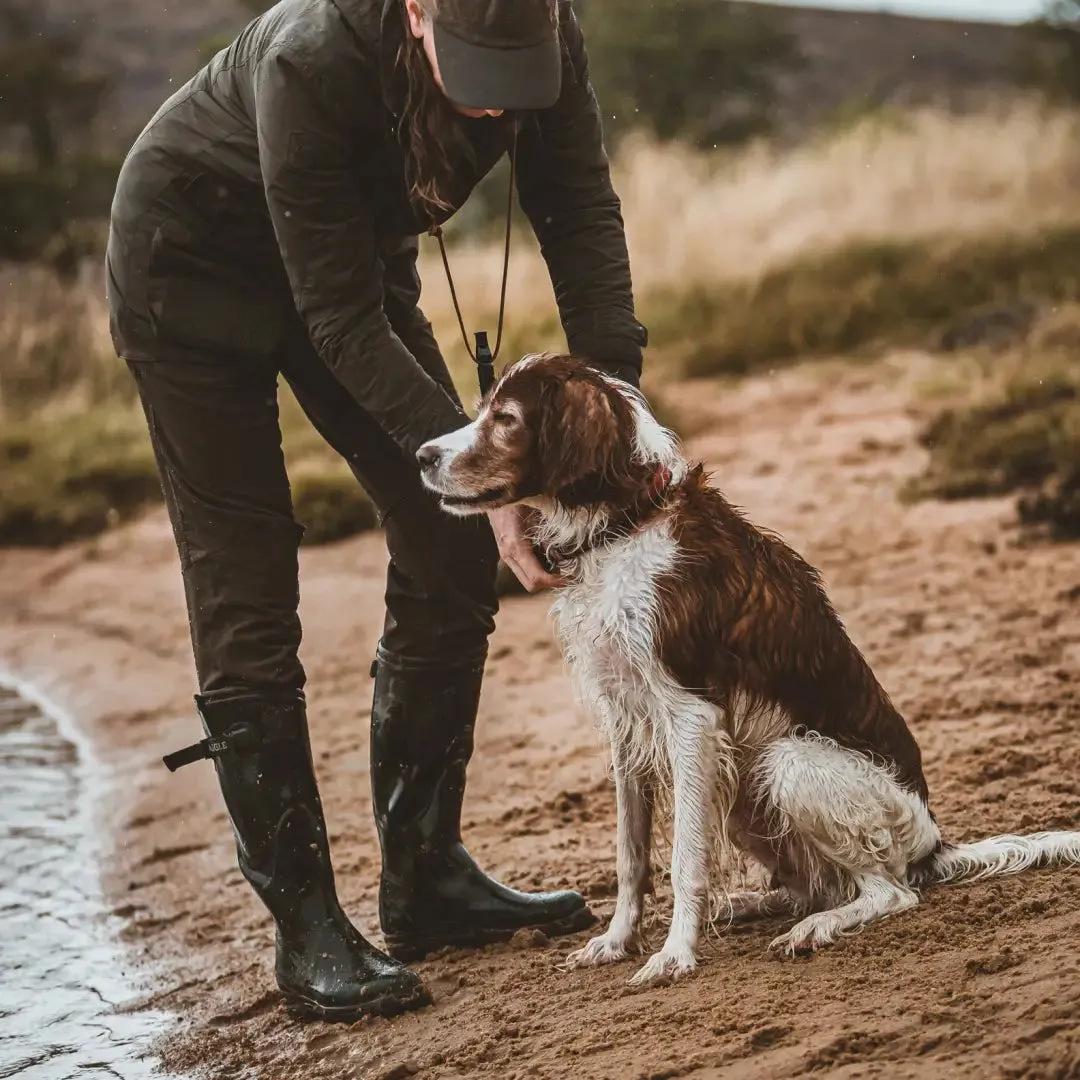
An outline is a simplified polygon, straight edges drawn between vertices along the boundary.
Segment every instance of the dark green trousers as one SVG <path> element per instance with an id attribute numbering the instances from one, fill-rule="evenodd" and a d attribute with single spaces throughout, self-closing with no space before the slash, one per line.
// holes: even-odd
<path id="1" fill-rule="evenodd" d="M 382 649 L 405 660 L 438 664 L 482 656 L 495 621 L 497 550 L 486 518 L 456 519 L 442 512 L 421 484 L 417 466 L 353 399 L 315 353 L 297 316 L 279 304 L 272 314 L 263 300 L 243 310 L 251 295 L 208 277 L 159 281 L 120 288 L 134 277 L 131 258 L 118 266 L 115 240 L 109 266 L 114 344 L 135 375 L 179 552 L 198 681 L 202 692 L 244 688 L 256 691 L 302 688 L 306 678 L 297 652 L 300 644 L 298 549 L 303 530 L 294 517 L 282 449 L 277 397 L 279 378 L 286 380 L 314 426 L 347 463 L 378 509 L 389 551 Z M 413 354 L 449 388 L 450 379 L 421 315 Z M 217 332 L 209 303 L 224 306 L 239 329 L 235 342 Z M 167 296 L 168 306 L 161 302 L 132 306 L 130 296 Z M 366 666 L 372 648 L 358 640 L 356 664 Z M 399 332 L 404 340 L 411 328 L 404 322 Z"/>

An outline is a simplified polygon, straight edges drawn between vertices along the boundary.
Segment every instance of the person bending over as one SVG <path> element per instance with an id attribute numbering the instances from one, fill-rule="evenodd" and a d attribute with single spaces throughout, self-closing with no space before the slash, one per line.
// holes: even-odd
<path id="1" fill-rule="evenodd" d="M 534 926 L 554 935 L 583 929 L 596 920 L 579 894 L 515 892 L 483 874 L 461 843 L 460 814 L 487 649 L 497 610 L 495 575 L 500 554 L 530 591 L 553 583 L 527 541 L 516 509 L 460 520 L 443 513 L 422 487 L 414 454 L 421 444 L 468 421 L 419 300 L 418 235 L 441 227 L 504 154 L 512 153 L 517 194 L 546 260 L 569 349 L 617 377 L 638 384 L 647 334 L 636 318 L 620 202 L 613 189 L 580 26 L 564 0 L 280 0 L 160 107 L 126 156 L 115 193 L 106 261 L 112 338 L 138 387 L 178 549 L 198 683 L 195 701 L 206 739 L 165 759 L 170 768 L 211 757 L 234 831 L 240 869 L 277 923 L 276 979 L 290 1006 L 305 1016 L 343 1020 L 426 1005 L 431 996 L 406 964 L 442 946 L 476 946 Z M 298 615 L 298 548 L 303 530 L 293 515 L 276 402 L 280 374 L 324 439 L 343 456 L 377 509 L 389 549 L 385 621 L 373 664 L 370 773 L 382 862 L 378 911 L 388 953 L 376 949 L 352 925 L 339 905 L 309 743 Z"/>

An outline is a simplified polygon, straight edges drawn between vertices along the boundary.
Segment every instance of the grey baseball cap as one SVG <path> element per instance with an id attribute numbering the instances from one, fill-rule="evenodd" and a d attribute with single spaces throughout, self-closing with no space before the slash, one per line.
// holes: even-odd
<path id="1" fill-rule="evenodd" d="M 435 52 L 445 92 L 456 105 L 476 109 L 531 110 L 551 107 L 558 99 L 561 87 L 562 64 L 555 0 L 438 0 L 433 18 Z"/>

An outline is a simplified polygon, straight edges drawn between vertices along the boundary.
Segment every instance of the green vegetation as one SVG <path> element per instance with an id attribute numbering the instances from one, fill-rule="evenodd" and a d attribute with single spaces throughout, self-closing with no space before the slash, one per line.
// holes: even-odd
<path id="1" fill-rule="evenodd" d="M 979 319 L 981 312 L 1032 301 L 1061 301 L 1080 297 L 1080 226 L 1062 226 L 1023 235 L 971 240 L 947 245 L 922 242 L 854 245 L 821 255 L 806 257 L 767 273 L 760 281 L 677 297 L 646 312 L 654 345 L 681 355 L 687 375 L 741 375 L 808 357 L 836 356 L 900 346 L 947 347 L 953 332 L 962 322 Z"/>
<path id="2" fill-rule="evenodd" d="M 1074 351 L 1033 357 L 1027 349 L 999 361 L 1008 373 L 997 388 L 977 400 L 941 410 L 923 427 L 919 441 L 931 454 L 925 473 L 909 484 L 901 494 L 908 498 L 958 499 L 1018 494 L 1018 511 L 1022 523 L 1043 527 L 1054 539 L 1080 538 L 1080 371 L 1076 370 Z"/>
<path id="3" fill-rule="evenodd" d="M 128 520 L 163 498 L 143 415 L 137 404 L 117 399 L 101 401 L 84 410 L 45 410 L 25 420 L 4 423 L 0 431 L 0 545 L 56 545 L 94 535 Z M 297 519 L 307 527 L 303 543 L 314 545 L 333 541 L 377 526 L 375 511 L 346 465 L 312 428 L 287 388 L 282 388 L 281 426 Z"/>
<path id="4" fill-rule="evenodd" d="M 681 138 L 703 147 L 738 144 L 774 129 L 777 78 L 798 68 L 802 61 L 795 36 L 788 31 L 784 14 L 759 5 L 708 0 L 683 0 L 675 5 L 642 3 L 638 0 L 586 0 L 581 6 L 583 28 L 588 45 L 591 75 L 598 99 L 604 103 L 605 129 L 611 139 L 630 129 L 645 127 L 662 140 Z"/>
<path id="5" fill-rule="evenodd" d="M 1019 52 L 1017 68 L 1020 81 L 1034 87 L 1052 99 L 1076 102 L 1080 99 L 1080 0 L 1049 0 L 1040 17 L 1023 26 L 1024 38 Z"/>
<path id="6" fill-rule="evenodd" d="M 799 69 L 803 62 L 796 37 L 788 30 L 786 15 L 765 5 L 720 0 L 681 0 L 676 4 L 643 3 L 639 0 L 579 0 L 576 4 L 587 45 L 590 78 L 603 109 L 604 138 L 614 153 L 623 135 L 643 129 L 662 141 L 682 140 L 700 148 L 735 147 L 774 132 L 777 125 L 778 79 Z M 505 220 L 508 167 L 504 158 L 480 184 L 447 233 L 450 240 L 499 233 Z M 527 225 L 515 206 L 515 220 L 520 228 Z"/>
<path id="7" fill-rule="evenodd" d="M 27 0 L 9 0 L 0 11 L 0 146 L 0 258 L 45 261 L 64 274 L 73 273 L 81 259 L 100 250 L 100 234 L 92 225 L 108 207 L 120 163 L 96 152 L 93 142 L 94 124 L 110 92 L 112 84 L 106 75 L 83 68 L 81 39 L 50 27 L 39 5 Z"/>
<path id="8" fill-rule="evenodd" d="M 1022 517 L 1058 536 L 1076 535 L 1080 482 L 1080 379 L 1075 370 L 1080 334 L 1065 343 L 1044 340 L 1045 312 L 1080 300 L 1080 224 L 1075 224 L 1075 128 L 1017 112 L 999 141 L 974 122 L 926 119 L 856 98 L 816 133 L 828 153 L 765 156 L 729 147 L 774 130 L 777 81 L 803 62 L 782 13 L 750 4 L 689 0 L 669 8 L 626 0 L 578 0 L 609 143 L 642 128 L 661 141 L 728 148 L 698 173 L 682 149 L 638 147 L 639 166 L 625 177 L 627 221 L 634 240 L 639 302 L 651 335 L 649 374 L 736 377 L 809 358 L 862 357 L 903 346 L 981 357 L 989 390 L 934 417 L 923 436 L 931 464 L 905 496 L 949 498 L 1018 492 Z M 88 67 L 79 35 L 57 29 L 33 0 L 5 0 L 0 15 L 0 259 L 50 266 L 8 274 L 0 310 L 0 544 L 55 544 L 95 534 L 161 500 L 158 478 L 132 382 L 104 339 L 100 283 L 83 280 L 79 261 L 88 253 L 99 263 L 116 162 L 100 153 L 102 110 L 112 88 L 108 78 Z M 282 430 L 297 514 L 312 545 L 377 527 L 376 515 L 348 468 L 320 438 L 283 387 Z M 1052 100 L 1078 102 L 1080 0 L 1057 0 L 1029 29 L 1025 78 Z M 480 264 L 500 258 L 506 175 L 505 162 L 478 189 L 452 230 L 454 240 L 472 239 L 491 228 L 496 243 L 458 263 L 472 306 L 490 287 Z M 562 342 L 539 258 L 522 262 L 524 309 L 510 314 L 503 357 Z M 878 199 L 848 214 L 844 197 L 871 159 Z M 936 215 L 910 217 L 912 175 L 936 192 Z M 453 365 L 463 365 L 451 316 L 430 309 Z M 235 30 L 269 0 L 234 0 Z M 470 401 L 476 385 L 471 367 L 453 366 Z M 679 428 L 663 397 L 652 397 L 663 423 Z M 698 243 L 703 221 L 717 229 L 715 246 Z M 683 178 L 677 201 L 662 197 L 677 176 Z M 227 42 L 205 41 L 199 63 Z M 515 590 L 504 570 L 500 588 Z"/>
<path id="9" fill-rule="evenodd" d="M 57 544 L 95 534 L 130 517 L 149 502 L 160 499 L 160 489 L 148 439 L 140 417 L 129 409 L 101 410 L 52 419 L 42 416 L 19 423 L 5 423 L 0 432 L 0 544 Z"/>
<path id="10" fill-rule="evenodd" d="M 0 545 L 52 546 L 95 535 L 130 519 L 163 499 L 159 479 L 141 409 L 127 396 L 100 400 L 85 410 L 44 410 L 28 419 L 4 423 L 0 430 Z M 283 440 L 296 518 L 306 527 L 303 543 L 312 546 L 336 541 L 379 526 L 375 510 L 347 465 L 324 441 L 308 421 L 286 385 L 279 390 Z M 663 423 L 677 427 L 678 417 L 661 397 L 653 403 Z M 500 590 L 514 591 L 514 584 L 501 573 Z"/>
<path id="11" fill-rule="evenodd" d="M 305 526 L 304 545 L 316 545 L 333 542 L 375 528 L 378 523 L 374 508 L 355 478 L 347 469 L 328 466 L 322 469 L 298 469 L 290 476 L 295 518 Z"/>
<path id="12" fill-rule="evenodd" d="M 756 284 L 739 284 L 647 306 L 656 355 L 681 359 L 685 372 L 694 376 L 741 375 L 806 358 L 850 355 L 898 346 L 967 347 L 1005 334 L 1007 341 L 1023 340 L 1039 307 L 1080 298 L 1080 227 L 1062 226 L 1025 235 L 943 244 L 856 245 L 770 271 Z M 54 543 L 93 532 L 127 518 L 160 495 L 137 409 L 115 397 L 116 375 L 100 378 L 109 394 L 72 419 L 55 420 L 49 412 L 5 428 L 0 445 L 4 466 L 0 480 L 0 543 Z M 1025 512 L 1053 515 L 1054 485 L 1076 484 L 1067 464 L 1077 453 L 1075 380 L 1059 376 L 1024 391 L 1009 387 L 1006 406 L 982 406 L 963 421 L 954 413 L 928 436 L 935 449 L 935 471 L 918 493 L 942 497 L 1006 491 L 1040 485 L 1040 499 Z M 288 393 L 283 391 L 282 423 L 299 518 L 307 527 L 306 543 L 333 541 L 376 524 L 374 513 L 346 467 L 321 441 Z M 86 370 L 62 368 L 53 383 L 88 379 Z M 661 398 L 656 409 L 671 423 Z"/>

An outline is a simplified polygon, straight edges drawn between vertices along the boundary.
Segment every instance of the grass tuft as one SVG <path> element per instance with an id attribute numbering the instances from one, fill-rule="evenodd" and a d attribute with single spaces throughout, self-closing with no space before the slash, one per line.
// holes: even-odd
<path id="1" fill-rule="evenodd" d="M 58 418 L 41 417 L 6 425 L 0 431 L 0 545 L 53 545 L 94 535 L 131 518 L 149 503 L 161 500 L 160 484 L 142 415 L 129 408 L 93 411 Z"/>
<path id="2" fill-rule="evenodd" d="M 1080 225 L 1059 225 L 1028 234 L 932 244 L 928 242 L 864 244 L 818 256 L 803 258 L 766 274 L 760 282 L 694 295 L 668 307 L 668 315 L 657 328 L 657 343 L 676 349 L 684 342 L 684 371 L 692 376 L 741 375 L 805 358 L 867 353 L 889 347 L 954 348 L 972 335 L 987 337 L 1002 333 L 1001 323 L 1021 323 L 1027 309 L 1080 298 Z"/>
<path id="3" fill-rule="evenodd" d="M 143 415 L 137 404 L 100 402 L 77 412 L 64 409 L 5 424 L 0 429 L 0 546 L 55 546 L 97 534 L 127 521 L 163 500 L 160 482 Z M 282 389 L 281 421 L 296 518 L 306 529 L 303 543 L 313 545 L 332 542 L 378 526 L 374 508 L 346 465 L 312 428 L 286 387 Z"/>
<path id="4" fill-rule="evenodd" d="M 1001 362 L 1007 372 L 998 372 L 999 385 L 972 402 L 939 410 L 920 432 L 920 442 L 931 453 L 926 471 L 903 488 L 902 496 L 909 499 L 936 498 L 948 500 L 1016 494 L 1019 518 L 1023 524 L 1040 526 L 1055 539 L 1080 538 L 1080 375 L 1071 352 L 1034 357 L 1026 349 Z"/>
<path id="5" fill-rule="evenodd" d="M 375 509 L 350 471 L 328 469 L 318 472 L 301 470 L 291 478 L 294 517 L 305 527 L 303 544 L 312 546 L 334 542 L 376 528 L 379 523 Z"/>

